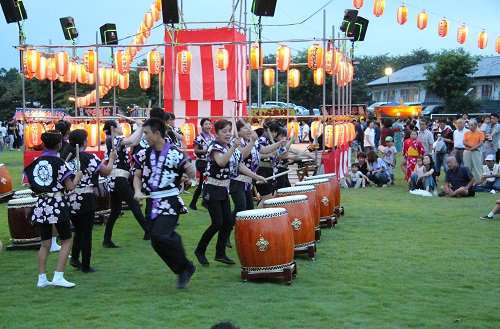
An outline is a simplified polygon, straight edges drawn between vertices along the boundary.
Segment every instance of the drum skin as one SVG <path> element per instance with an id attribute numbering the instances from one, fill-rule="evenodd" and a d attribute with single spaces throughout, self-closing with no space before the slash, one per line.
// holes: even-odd
<path id="1" fill-rule="evenodd" d="M 8 194 L 13 191 L 12 190 L 12 183 L 11 178 L 5 165 L 4 164 L 0 164 L 0 197 L 1 197 Z"/>
<path id="2" fill-rule="evenodd" d="M 257 209 L 238 212 L 236 216 L 235 231 L 235 243 L 239 260 L 243 269 L 250 271 L 266 271 L 279 270 L 290 266 L 293 261 L 294 253 L 294 242 L 292 228 L 290 224 L 287 212 L 284 208 L 270 208 L 268 209 Z"/>
<path id="3" fill-rule="evenodd" d="M 34 192 L 30 189 L 25 189 L 23 190 L 15 191 L 13 197 L 13 199 L 30 198 L 32 197 L 33 193 Z"/>
<path id="4" fill-rule="evenodd" d="M 27 243 L 40 242 L 41 238 L 40 237 L 39 231 L 37 226 L 30 226 L 28 223 L 34 208 L 37 198 L 23 198 L 21 199 L 13 199 L 9 201 L 7 206 L 8 212 L 8 221 L 11 239 L 14 244 L 19 243 Z"/>
<path id="5" fill-rule="evenodd" d="M 323 174 L 309 177 L 305 177 L 304 180 L 308 180 L 325 178 L 329 179 L 334 192 L 334 199 L 335 207 L 340 207 L 341 193 L 340 187 L 336 174 L 332 173 L 330 174 Z"/>
<path id="6" fill-rule="evenodd" d="M 293 187 L 283 188 L 277 190 L 276 195 L 278 197 L 296 195 L 306 195 L 308 199 L 310 210 L 314 220 L 314 223 L 316 227 L 320 226 L 320 207 L 319 202 L 316 196 L 316 191 L 314 186 L 302 186 L 298 187 L 297 186 Z"/>
<path id="7" fill-rule="evenodd" d="M 316 189 L 316 197 L 319 202 L 320 206 L 320 215 L 321 219 L 329 218 L 333 216 L 335 211 L 334 194 L 331 184 L 329 180 L 325 178 L 326 179 L 309 180 L 295 183 L 295 186 L 313 185 Z"/>
<path id="8" fill-rule="evenodd" d="M 294 244 L 294 249 L 300 249 L 315 243 L 315 224 L 313 216 L 310 209 L 308 200 L 306 195 L 296 195 L 294 196 L 288 196 L 269 199 L 264 202 L 264 208 L 272 208 L 281 207 L 285 208 L 288 213 L 289 222 L 291 227 L 293 228 Z"/>

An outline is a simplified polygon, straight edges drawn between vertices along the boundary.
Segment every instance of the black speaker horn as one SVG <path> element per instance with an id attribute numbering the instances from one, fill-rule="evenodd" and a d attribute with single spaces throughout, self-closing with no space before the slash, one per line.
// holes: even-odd
<path id="1" fill-rule="evenodd" d="M 8 24 L 17 22 L 22 21 L 28 18 L 22 0 L 0 0 L 0 2 L 6 21 Z"/>
<path id="2" fill-rule="evenodd" d="M 74 21 L 73 17 L 62 17 L 61 19 L 60 17 L 60 21 L 64 36 L 66 40 L 72 40 L 78 37 L 78 32 L 74 23 Z"/>
<path id="3" fill-rule="evenodd" d="M 364 41 L 369 21 L 369 20 L 366 19 L 360 16 L 357 16 L 354 26 L 354 27 L 350 33 L 348 30 L 347 37 L 352 37 L 355 39 L 352 41 Z"/>
<path id="4" fill-rule="evenodd" d="M 358 14 L 358 10 L 346 9 L 344 12 L 344 17 L 340 27 L 341 32 L 346 32 L 352 30 L 357 16 Z"/>
<path id="5" fill-rule="evenodd" d="M 251 13 L 252 12 L 254 15 L 259 16 L 266 16 L 273 17 L 274 15 L 277 0 L 253 0 Z"/>
<path id="6" fill-rule="evenodd" d="M 111 23 L 106 23 L 100 27 L 101 43 L 105 45 L 118 45 L 118 38 L 117 34 L 116 25 Z"/>
<path id="7" fill-rule="evenodd" d="M 162 9 L 163 23 L 166 24 L 170 24 L 179 23 L 179 19 L 178 4 L 177 0 L 162 0 Z"/>

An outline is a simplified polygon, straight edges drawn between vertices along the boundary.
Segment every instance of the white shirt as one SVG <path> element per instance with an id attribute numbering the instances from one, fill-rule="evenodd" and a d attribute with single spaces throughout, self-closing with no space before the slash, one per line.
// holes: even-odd
<path id="1" fill-rule="evenodd" d="M 302 127 L 302 141 L 307 142 L 309 141 L 309 135 L 310 129 L 308 125 L 306 124 L 305 123 Z"/>
<path id="2" fill-rule="evenodd" d="M 365 129 L 364 136 L 364 147 L 375 147 L 375 132 L 373 128 L 369 128 L 369 127 Z"/>
<path id="3" fill-rule="evenodd" d="M 469 129 L 465 128 L 460 131 L 459 129 L 456 129 L 453 134 L 454 143 L 454 147 L 457 148 L 464 148 L 463 139 L 465 132 L 469 131 Z"/>
<path id="4" fill-rule="evenodd" d="M 491 171 L 487 165 L 483 165 L 483 175 L 495 175 L 499 173 L 499 170 L 500 168 L 498 164 L 494 164 L 493 169 L 492 167 Z M 490 177 L 485 179 L 488 182 L 494 182 L 496 178 L 497 177 Z"/>

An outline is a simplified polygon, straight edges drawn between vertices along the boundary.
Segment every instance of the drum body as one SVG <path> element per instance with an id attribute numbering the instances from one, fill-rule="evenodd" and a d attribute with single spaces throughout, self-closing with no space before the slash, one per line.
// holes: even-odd
<path id="1" fill-rule="evenodd" d="M 288 214 L 284 208 L 271 208 L 267 209 L 257 209 L 244 211 L 236 213 L 235 234 L 235 242 L 238 256 L 243 270 L 250 273 L 255 272 L 276 272 L 293 266 L 294 248 L 294 242 L 292 228 L 289 221 Z"/>
<path id="2" fill-rule="evenodd" d="M 304 250 L 311 246 L 315 246 L 315 225 L 313 216 L 310 210 L 310 206 L 306 195 L 295 195 L 293 196 L 288 196 L 269 199 L 264 202 L 264 208 L 274 208 L 283 207 L 288 213 L 289 223 L 293 230 L 294 244 L 294 250 Z"/>
<path id="3" fill-rule="evenodd" d="M 330 181 L 334 195 L 334 201 L 335 207 L 339 207 L 340 206 L 340 202 L 341 196 L 340 187 L 336 174 L 332 173 L 330 174 L 323 174 L 309 177 L 305 177 L 304 180 L 322 179 L 326 178 Z"/>
<path id="4" fill-rule="evenodd" d="M 315 187 L 316 191 L 316 197 L 320 205 L 320 221 L 325 221 L 330 219 L 334 215 L 335 205 L 333 200 L 334 198 L 333 190 L 332 190 L 330 182 L 328 179 L 318 179 L 314 180 L 309 180 L 295 183 L 296 186 L 304 186 L 311 185 Z"/>
<path id="5" fill-rule="evenodd" d="M 32 198 L 33 196 L 33 191 L 30 189 L 24 189 L 26 190 L 15 191 L 13 197 L 13 199 Z"/>
<path id="6" fill-rule="evenodd" d="M 278 197 L 297 195 L 306 195 L 308 200 L 310 210 L 314 220 L 314 224 L 317 228 L 320 224 L 320 207 L 319 202 L 316 196 L 316 191 L 315 187 L 310 185 L 304 186 L 297 186 L 285 188 L 278 189 L 276 195 Z"/>
<path id="7" fill-rule="evenodd" d="M 4 164 L 0 164 L 0 198 L 2 198 L 11 194 L 12 194 L 12 183 L 11 178 L 5 165 Z"/>
<path id="8" fill-rule="evenodd" d="M 110 195 L 107 187 L 107 183 L 105 178 L 100 178 L 98 187 L 94 187 L 94 195 L 96 196 L 97 202 L 98 207 L 95 214 L 96 218 L 110 213 Z"/>
<path id="9" fill-rule="evenodd" d="M 28 224 L 28 222 L 33 212 L 37 198 L 23 198 L 21 199 L 15 199 L 9 200 L 7 207 L 8 211 L 8 221 L 11 238 L 13 244 L 23 244 L 41 242 L 38 226 L 32 226 Z"/>

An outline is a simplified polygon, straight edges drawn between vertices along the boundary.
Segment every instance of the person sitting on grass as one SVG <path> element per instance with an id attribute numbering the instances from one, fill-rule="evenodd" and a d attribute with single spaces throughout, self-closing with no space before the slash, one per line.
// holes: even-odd
<path id="1" fill-rule="evenodd" d="M 446 172 L 445 181 L 444 185 L 440 188 L 442 192 L 438 196 L 461 197 L 473 197 L 475 194 L 474 190 L 472 187 L 474 183 L 474 177 L 468 167 L 458 164 L 457 159 L 453 156 L 451 156 L 446 159 L 449 168 Z"/>
<path id="2" fill-rule="evenodd" d="M 365 188 L 366 186 L 366 182 L 368 181 L 368 177 L 362 173 L 359 169 L 359 165 L 356 163 L 352 164 L 352 165 L 345 178 L 345 182 L 349 188 L 358 188 L 360 187 Z"/>
<path id="3" fill-rule="evenodd" d="M 474 192 L 489 192 L 494 195 L 500 188 L 500 166 L 495 163 L 495 155 L 490 154 L 485 157 L 485 165 L 483 165 L 483 173 L 481 179 L 478 183 L 479 184 L 474 186 Z"/>
<path id="4" fill-rule="evenodd" d="M 493 219 L 494 215 L 498 213 L 500 210 L 500 199 L 499 199 L 494 202 L 496 202 L 495 207 L 486 215 L 479 218 L 483 220 L 488 220 Z"/>
<path id="5" fill-rule="evenodd" d="M 367 159 L 369 171 L 367 177 L 372 181 L 379 187 L 387 187 L 387 184 L 390 180 L 390 176 L 388 172 L 387 165 L 373 150 L 367 152 Z"/>
<path id="6" fill-rule="evenodd" d="M 417 161 L 417 165 L 414 172 L 410 178 L 411 186 L 411 190 L 420 189 L 428 191 L 426 192 L 431 192 L 435 190 L 437 186 L 436 184 L 435 177 L 434 162 L 431 155 L 429 153 L 423 157 L 419 157 Z M 417 170 L 420 160 L 422 164 L 421 170 Z"/>

